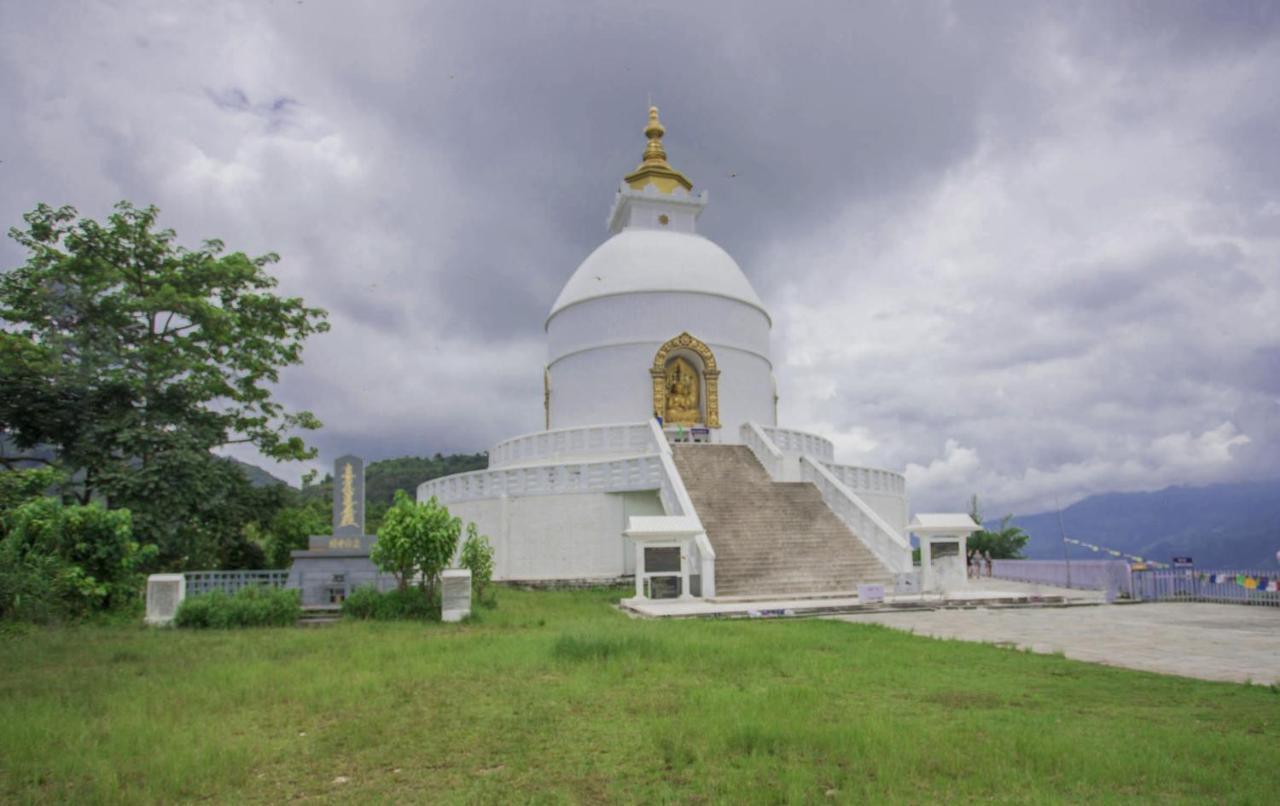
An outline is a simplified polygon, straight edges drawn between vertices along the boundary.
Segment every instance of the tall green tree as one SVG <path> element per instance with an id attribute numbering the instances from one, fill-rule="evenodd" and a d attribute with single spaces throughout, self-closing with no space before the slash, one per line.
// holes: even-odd
<path id="1" fill-rule="evenodd" d="M 133 511 L 135 535 L 159 546 L 168 565 L 186 565 L 207 552 L 190 548 L 200 541 L 208 504 L 236 491 L 211 450 L 236 443 L 250 444 L 276 460 L 306 459 L 315 453 L 296 432 L 318 428 L 320 424 L 308 411 L 288 412 L 271 394 L 281 368 L 300 363 L 303 344 L 309 336 L 327 329 L 325 311 L 273 292 L 277 282 L 266 270 L 279 257 L 224 253 L 224 243 L 210 239 L 194 250 L 178 245 L 173 230 L 157 228 L 158 209 L 121 202 L 104 223 L 80 217 L 73 208 L 42 205 L 24 216 L 26 227 L 8 234 L 28 251 L 27 263 L 0 275 L 0 376 L 0 428 L 20 453 L 0 457 L 6 467 L 31 458 L 36 446 L 54 449 L 56 463 L 75 481 L 74 493 L 82 503 L 97 500 Z"/>

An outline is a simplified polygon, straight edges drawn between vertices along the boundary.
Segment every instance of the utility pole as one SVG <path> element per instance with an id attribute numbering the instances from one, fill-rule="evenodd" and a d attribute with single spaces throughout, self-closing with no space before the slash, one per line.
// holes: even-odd
<path id="1" fill-rule="evenodd" d="M 1071 569 L 1067 542 L 1060 503 L 1055 495 L 1055 506 L 1057 510 L 1057 516 L 1060 528 L 1061 539 L 1063 550 L 1064 560 L 1066 567 L 1066 577 L 1067 587 L 1071 588 Z"/>

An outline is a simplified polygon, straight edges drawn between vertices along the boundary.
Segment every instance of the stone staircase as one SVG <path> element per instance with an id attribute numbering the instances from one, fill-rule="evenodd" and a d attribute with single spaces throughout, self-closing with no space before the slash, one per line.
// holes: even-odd
<path id="1" fill-rule="evenodd" d="M 673 458 L 716 554 L 716 597 L 854 591 L 859 583 L 892 583 L 892 575 L 873 554 L 824 503 L 817 488 L 809 482 L 773 482 L 748 447 L 735 445 L 676 445 Z"/>

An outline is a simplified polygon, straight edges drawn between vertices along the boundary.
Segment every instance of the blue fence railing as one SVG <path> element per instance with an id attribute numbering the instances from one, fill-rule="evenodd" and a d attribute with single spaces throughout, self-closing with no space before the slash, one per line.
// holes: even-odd
<path id="1" fill-rule="evenodd" d="M 285 587 L 289 574 L 289 570 L 270 570 L 204 571 L 184 572 L 187 597 L 218 591 L 232 594 L 243 588 L 252 586 L 278 588 Z"/>

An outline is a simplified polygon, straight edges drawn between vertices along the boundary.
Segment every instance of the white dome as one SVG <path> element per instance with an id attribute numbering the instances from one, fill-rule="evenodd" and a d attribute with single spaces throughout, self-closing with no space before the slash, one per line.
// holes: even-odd
<path id="1" fill-rule="evenodd" d="M 699 235 L 651 229 L 627 228 L 607 240 L 587 257 L 566 284 L 549 313 L 548 322 L 564 309 L 586 300 L 623 294 L 654 292 L 686 292 L 707 294 L 739 301 L 759 309 L 768 318 L 767 311 L 745 275 L 731 256 L 715 243 Z"/>

